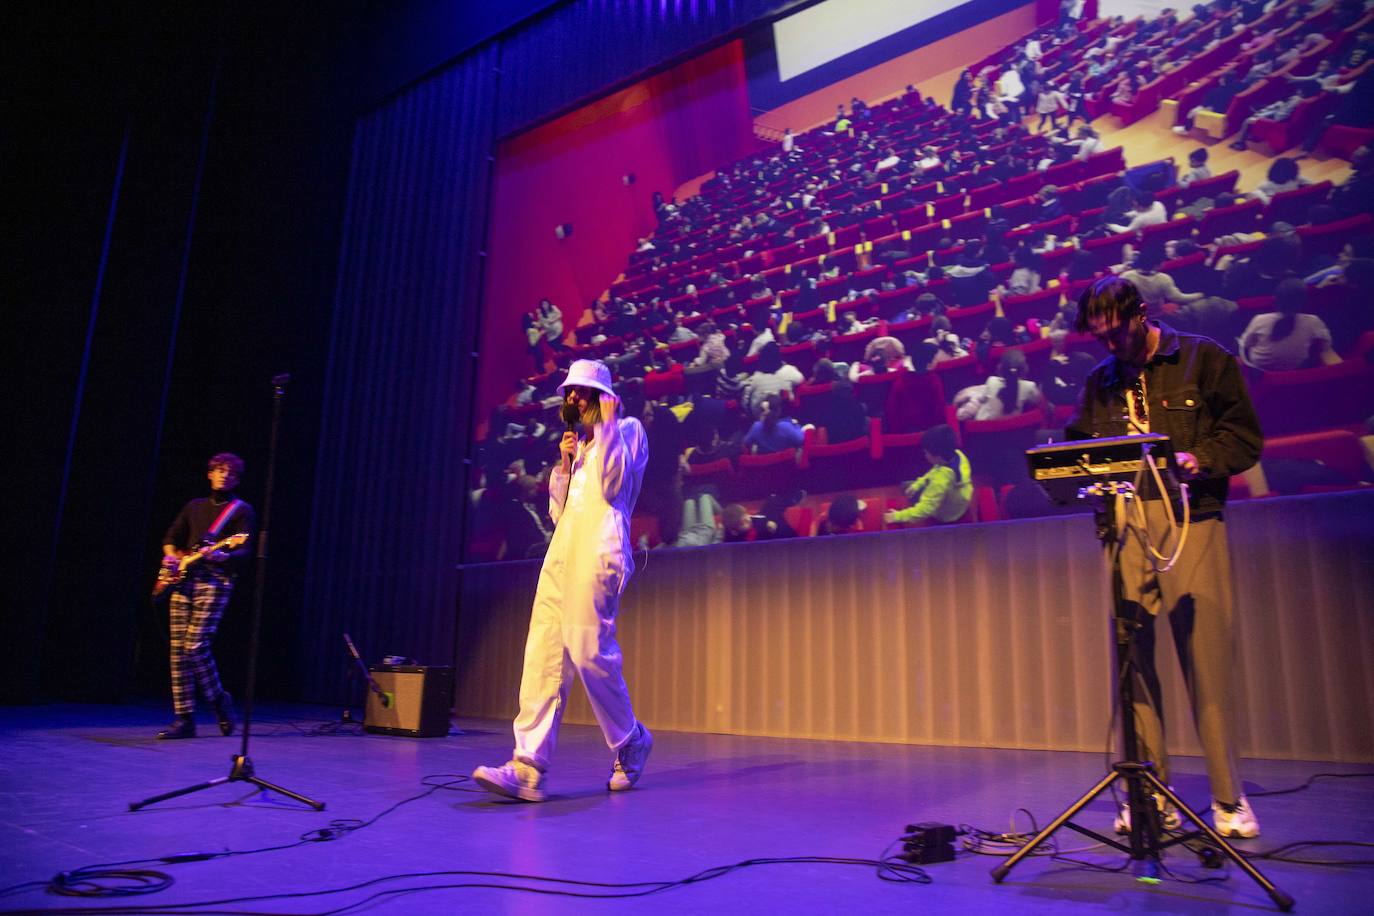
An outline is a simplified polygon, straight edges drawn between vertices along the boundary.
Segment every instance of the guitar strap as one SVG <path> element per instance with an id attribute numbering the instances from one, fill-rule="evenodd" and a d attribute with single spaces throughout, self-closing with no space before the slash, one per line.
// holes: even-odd
<path id="1" fill-rule="evenodd" d="M 218 535 L 222 528 L 233 515 L 244 503 L 242 499 L 234 499 L 227 504 L 207 531 L 206 538 L 210 540 L 218 540 Z"/>

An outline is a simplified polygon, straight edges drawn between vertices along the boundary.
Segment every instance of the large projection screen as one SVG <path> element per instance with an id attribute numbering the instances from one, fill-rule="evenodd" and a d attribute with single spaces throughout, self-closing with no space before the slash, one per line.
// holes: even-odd
<path id="1" fill-rule="evenodd" d="M 774 23 L 774 38 L 777 52 L 779 79 L 785 81 L 893 34 L 958 7 L 968 0 L 926 0 L 918 3 L 911 0 L 828 0 Z"/>

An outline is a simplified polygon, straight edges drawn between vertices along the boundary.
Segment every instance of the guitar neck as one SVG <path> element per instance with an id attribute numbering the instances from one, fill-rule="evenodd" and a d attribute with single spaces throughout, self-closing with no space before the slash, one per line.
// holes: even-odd
<path id="1" fill-rule="evenodd" d="M 201 548 L 185 556 L 182 561 L 182 566 L 188 566 L 219 550 L 234 548 L 244 541 L 245 536 L 236 534 L 206 547 Z"/>

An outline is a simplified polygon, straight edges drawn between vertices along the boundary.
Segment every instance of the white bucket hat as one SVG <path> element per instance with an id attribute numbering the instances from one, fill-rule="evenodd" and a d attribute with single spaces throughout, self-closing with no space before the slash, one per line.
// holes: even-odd
<path id="1" fill-rule="evenodd" d="M 611 376 L 609 368 L 603 363 L 597 360 L 581 359 L 572 362 L 567 378 L 557 387 L 561 395 L 568 386 L 578 386 L 596 389 L 616 398 L 616 396 L 611 384 Z"/>

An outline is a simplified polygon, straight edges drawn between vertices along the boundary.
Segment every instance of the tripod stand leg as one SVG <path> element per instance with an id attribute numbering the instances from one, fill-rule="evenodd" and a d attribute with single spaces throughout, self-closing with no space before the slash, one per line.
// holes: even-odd
<path id="1" fill-rule="evenodd" d="M 135 811 L 147 806 L 177 797 L 221 785 L 229 781 L 233 777 L 228 776 L 217 778 L 201 783 L 164 793 L 135 802 L 129 804 L 129 811 Z"/>
<path id="2" fill-rule="evenodd" d="M 1151 772 L 1145 772 L 1143 777 L 1150 782 L 1153 788 L 1171 802 L 1183 816 L 1190 820 L 1207 839 L 1253 880 L 1268 894 L 1278 908 L 1285 912 L 1291 910 L 1295 902 L 1293 898 L 1271 882 L 1196 813 L 1183 802 L 1174 792 Z"/>
<path id="3" fill-rule="evenodd" d="M 1013 867 L 1030 854 L 1054 833 L 1105 790 L 1120 776 L 1114 769 L 1104 776 L 1097 784 L 1054 819 L 1029 842 L 1018 850 L 1005 862 L 994 868 L 991 872 L 994 881 L 1000 883 Z"/>
<path id="4" fill-rule="evenodd" d="M 325 809 L 325 803 L 313 800 L 307 797 L 267 781 L 256 776 L 249 776 L 244 780 L 264 790 L 275 792 L 288 797 L 309 806 L 318 812 Z"/>

